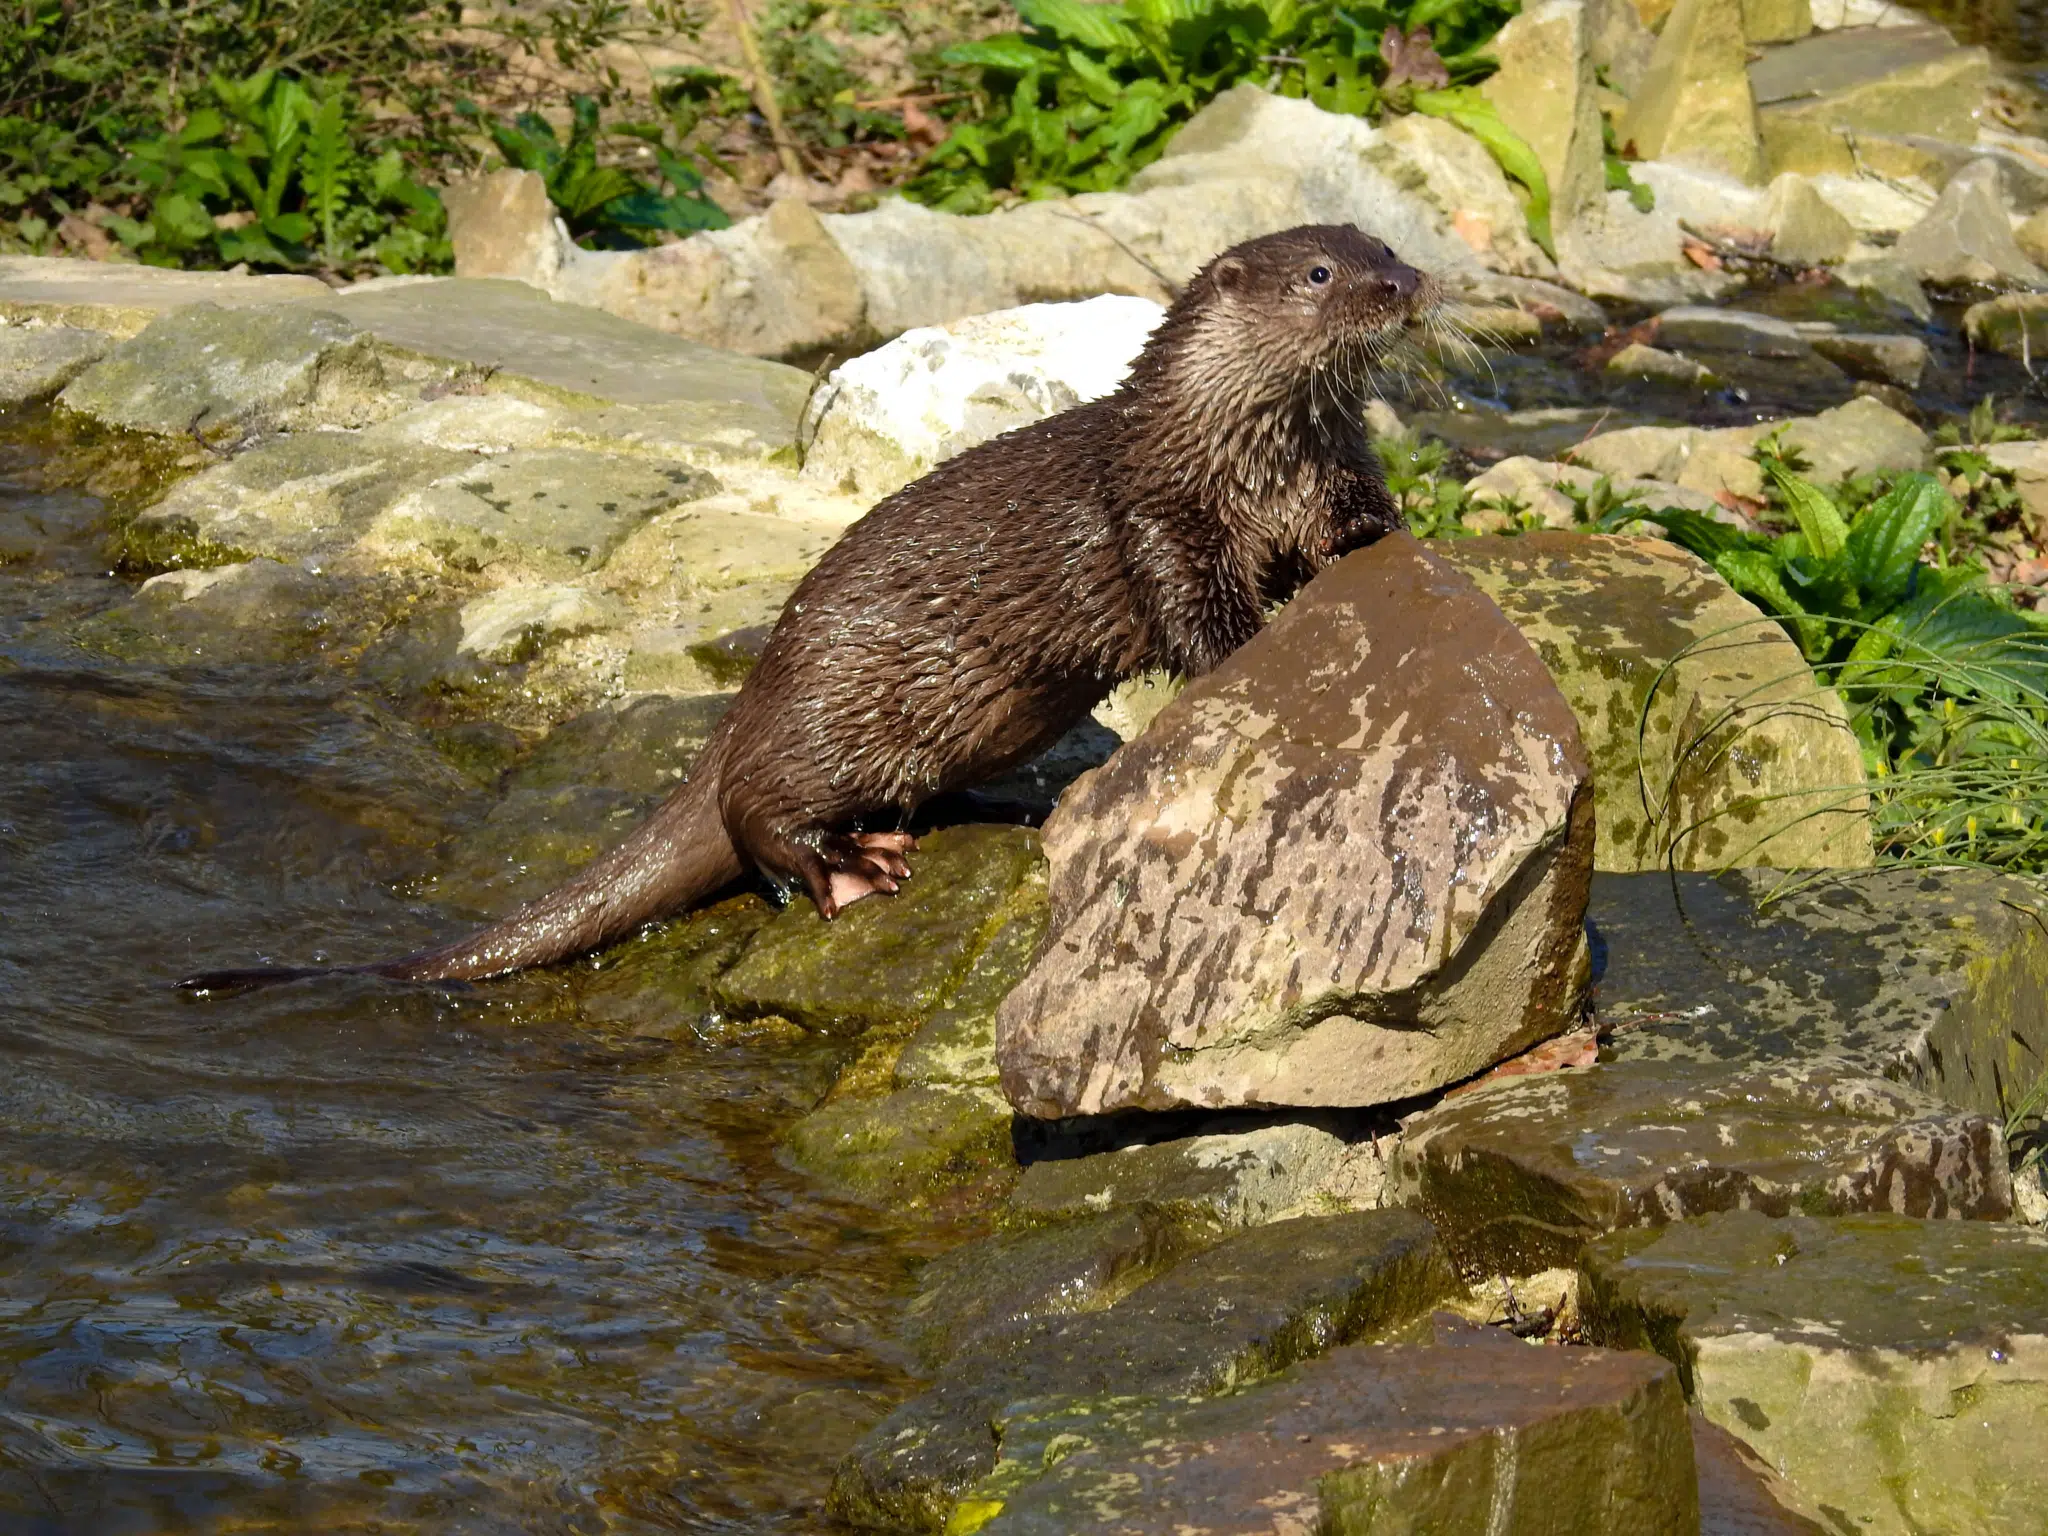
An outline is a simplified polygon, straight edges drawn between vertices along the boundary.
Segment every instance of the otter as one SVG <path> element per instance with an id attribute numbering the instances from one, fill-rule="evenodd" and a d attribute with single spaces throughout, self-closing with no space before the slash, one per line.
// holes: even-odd
<path id="1" fill-rule="evenodd" d="M 909 878 L 914 839 L 873 819 L 901 820 L 931 795 L 980 783 L 1045 750 L 1123 679 L 1154 668 L 1198 677 L 1257 632 L 1266 612 L 1331 560 L 1403 524 L 1362 424 L 1376 363 L 1442 304 L 1440 285 L 1352 226 L 1305 226 L 1247 241 L 1214 258 L 1177 297 L 1116 392 L 968 449 L 878 504 L 827 552 L 790 596 L 756 664 L 686 780 L 626 840 L 559 887 L 465 939 L 392 960 L 354 966 L 209 972 L 179 983 L 192 992 L 222 991 L 337 970 L 419 981 L 475 980 L 578 955 L 713 894 L 754 868 L 791 898 L 805 892 L 824 918 Z"/>

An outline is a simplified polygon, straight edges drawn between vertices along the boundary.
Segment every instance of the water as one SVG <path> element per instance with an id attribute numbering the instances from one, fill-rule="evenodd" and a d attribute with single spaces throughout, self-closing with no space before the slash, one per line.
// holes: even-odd
<path id="1" fill-rule="evenodd" d="M 403 726 L 331 679 L 274 669 L 166 671 L 99 660 L 52 644 L 47 621 L 89 613 L 127 592 L 98 568 L 93 500 L 33 493 L 1 462 L 0 667 L 0 1326 L 0 1532 L 29 1533 L 818 1531 L 833 1461 L 911 1382 L 886 1341 L 917 1261 L 938 1238 L 829 1201 L 774 1161 L 774 1138 L 831 1080 L 831 1047 L 781 1039 L 652 1038 L 579 1020 L 559 978 L 451 994 L 362 983 L 308 984 L 223 1002 L 186 1001 L 164 984 L 191 964 L 409 946 L 455 925 L 391 889 L 430 867 L 432 844 L 486 802 Z"/>

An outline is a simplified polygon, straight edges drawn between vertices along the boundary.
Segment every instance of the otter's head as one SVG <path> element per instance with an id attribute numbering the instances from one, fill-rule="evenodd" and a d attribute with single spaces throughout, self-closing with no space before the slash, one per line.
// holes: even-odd
<path id="1" fill-rule="evenodd" d="M 1443 301 L 1438 281 L 1402 262 L 1384 242 L 1349 225 L 1304 226 L 1246 241 L 1222 253 L 1200 272 L 1174 305 L 1175 325 L 1167 327 L 1210 382 L 1268 395 L 1283 388 L 1290 397 L 1349 408 L 1371 393 L 1373 369 L 1414 328 L 1425 323 Z"/>

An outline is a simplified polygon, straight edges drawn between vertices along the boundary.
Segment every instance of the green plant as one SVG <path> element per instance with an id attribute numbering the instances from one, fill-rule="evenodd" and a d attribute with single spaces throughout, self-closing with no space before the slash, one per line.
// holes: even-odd
<path id="1" fill-rule="evenodd" d="M 664 145 L 659 127 L 638 125 L 618 130 L 647 143 L 668 190 L 620 166 L 599 161 L 600 108 L 593 96 L 575 96 L 568 140 L 559 139 L 553 126 L 536 113 L 524 113 L 512 120 L 488 122 L 489 135 L 510 165 L 542 175 L 550 198 L 575 236 L 604 246 L 629 247 L 650 244 L 663 232 L 682 233 L 727 227 L 729 220 L 720 207 L 702 194 L 702 176 Z"/>
<path id="2" fill-rule="evenodd" d="M 1420 538 L 1446 538 L 1463 536 L 1473 532 L 1460 521 L 1469 501 L 1464 487 L 1455 475 L 1444 473 L 1450 449 L 1438 439 L 1423 440 L 1412 432 L 1374 442 L 1389 491 L 1403 511 L 1410 531 Z"/>
<path id="3" fill-rule="evenodd" d="M 764 56 L 789 128 L 804 141 L 837 149 L 855 141 L 904 138 L 906 130 L 900 115 L 859 106 L 859 79 L 827 30 L 828 21 L 852 34 L 872 34 L 887 30 L 889 15 L 877 6 L 855 3 L 830 4 L 825 0 L 778 0 L 764 15 L 760 30 Z"/>
<path id="4" fill-rule="evenodd" d="M 1178 127 L 1216 94 L 1246 80 L 1334 111 L 1372 116 L 1387 110 L 1423 110 L 1453 119 L 1481 136 L 1532 194 L 1532 224 L 1547 214 L 1548 192 L 1534 158 L 1475 92 L 1457 89 L 1488 69 L 1481 47 L 1517 8 L 1517 0 L 1411 0 L 1399 5 L 1331 0 L 1131 0 L 1103 5 L 1078 0 L 1018 0 L 1027 30 L 949 48 L 946 63 L 979 74 L 978 98 L 906 190 L 919 199 L 951 211 L 981 212 L 1003 194 L 1038 197 L 1113 188 L 1159 155 Z"/>

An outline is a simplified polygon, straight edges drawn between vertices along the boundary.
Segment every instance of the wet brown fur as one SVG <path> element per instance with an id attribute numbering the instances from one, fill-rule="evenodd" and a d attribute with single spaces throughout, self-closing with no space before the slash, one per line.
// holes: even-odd
<path id="1" fill-rule="evenodd" d="M 1200 676 L 1256 633 L 1268 602 L 1288 595 L 1326 562 L 1400 524 L 1361 421 L 1375 361 L 1437 303 L 1437 287 L 1376 240 L 1346 226 L 1310 226 L 1252 240 L 1213 260 L 1175 302 L 1116 393 L 976 446 L 881 502 L 832 548 L 792 594 L 758 663 L 688 779 L 623 844 L 547 895 L 461 942 L 358 970 L 411 979 L 478 978 L 576 955 L 712 893 L 752 866 L 790 890 L 806 890 L 824 914 L 907 876 L 907 835 L 848 831 L 860 818 L 905 814 L 933 794 L 978 783 L 1048 748 L 1119 681 L 1150 668 Z M 194 976 L 182 985 L 212 991 L 310 973 L 272 970 Z"/>

